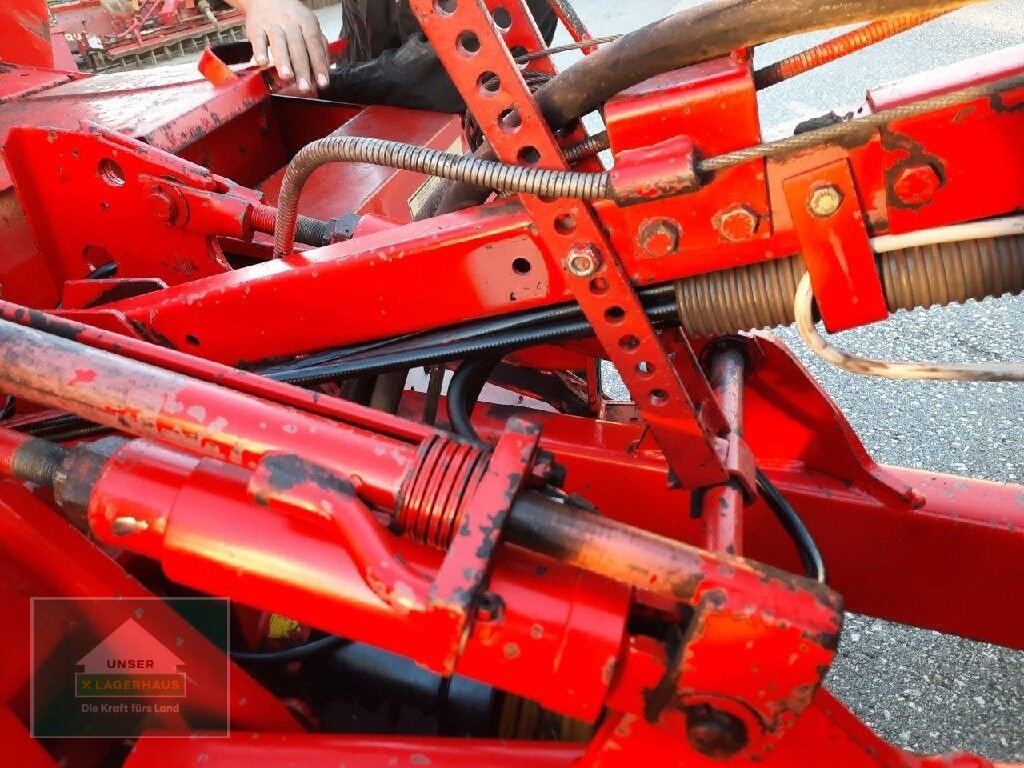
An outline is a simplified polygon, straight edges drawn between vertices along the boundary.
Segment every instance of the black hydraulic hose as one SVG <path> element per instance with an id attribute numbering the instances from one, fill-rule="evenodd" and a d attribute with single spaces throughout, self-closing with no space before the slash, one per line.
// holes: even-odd
<path id="1" fill-rule="evenodd" d="M 455 433 L 476 443 L 481 442 L 478 434 L 472 424 L 472 414 L 483 387 L 501 358 L 496 355 L 486 355 L 464 361 L 456 372 L 449 387 L 447 402 L 449 421 Z"/>
<path id="2" fill-rule="evenodd" d="M 761 470 L 757 470 L 756 479 L 759 492 L 795 545 L 806 575 L 822 584 L 827 584 L 827 571 L 821 552 L 800 516 L 779 490 Z"/>
<path id="3" fill-rule="evenodd" d="M 949 9 L 976 3 L 982 0 L 833 0 L 710 0 L 643 27 L 602 48 L 568 68 L 538 90 L 535 97 L 542 112 L 552 128 L 558 129 L 595 110 L 622 91 L 660 74 L 731 53 L 736 50 L 790 36 L 851 23 L 865 22 L 889 15 Z"/>
<path id="4" fill-rule="evenodd" d="M 338 363 L 294 370 L 276 372 L 269 377 L 282 382 L 306 386 L 373 373 L 382 373 L 390 370 L 438 364 L 462 359 L 484 353 L 516 349 L 568 338 L 583 338 L 593 331 L 586 319 L 478 339 L 470 339 L 461 343 L 403 351 L 392 354 L 382 354 L 355 360 L 345 360 Z"/>
<path id="5" fill-rule="evenodd" d="M 233 651 L 229 654 L 233 661 L 248 663 L 290 663 L 302 661 L 342 646 L 350 642 L 345 639 L 331 635 L 303 645 L 278 651 L 266 652 L 253 652 Z"/>
<path id="6" fill-rule="evenodd" d="M 474 340 L 485 342 L 505 335 L 513 339 L 508 346 L 515 346 L 515 331 L 537 329 L 551 325 L 557 321 L 565 321 L 565 333 L 584 327 L 577 322 L 569 326 L 569 321 L 583 320 L 583 312 L 576 303 L 566 303 L 446 328 L 434 332 L 411 334 L 394 339 L 325 351 L 288 364 L 278 364 L 259 372 L 272 378 L 279 374 L 290 373 L 360 360 L 378 359 L 384 354 L 393 355 L 460 345 L 459 350 Z M 639 294 L 642 301 L 658 319 L 670 315 L 666 302 L 675 296 L 675 285 L 666 284 L 640 289 Z M 457 355 L 447 360 L 456 360 L 461 358 Z"/>
<path id="7" fill-rule="evenodd" d="M 426 366 L 464 359 L 486 353 L 506 352 L 551 342 L 592 336 L 593 328 L 585 318 L 479 338 L 472 338 L 462 342 L 410 349 L 392 354 L 382 354 L 325 365 L 274 372 L 268 377 L 278 381 L 303 386 L 311 386 L 340 379 L 403 368 Z M 678 310 L 674 302 L 656 304 L 648 309 L 648 315 L 653 321 L 676 320 Z"/>

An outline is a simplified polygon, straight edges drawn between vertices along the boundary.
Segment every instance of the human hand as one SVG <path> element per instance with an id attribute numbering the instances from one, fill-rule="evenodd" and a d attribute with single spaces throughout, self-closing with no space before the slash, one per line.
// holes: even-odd
<path id="1" fill-rule="evenodd" d="M 270 63 L 270 54 L 280 77 L 286 80 L 294 79 L 300 90 L 313 91 L 312 82 L 323 88 L 329 84 L 329 65 L 326 39 L 322 33 L 316 15 L 298 0 L 230 0 L 231 4 L 245 13 L 246 33 L 252 45 L 256 63 L 263 67 Z"/>

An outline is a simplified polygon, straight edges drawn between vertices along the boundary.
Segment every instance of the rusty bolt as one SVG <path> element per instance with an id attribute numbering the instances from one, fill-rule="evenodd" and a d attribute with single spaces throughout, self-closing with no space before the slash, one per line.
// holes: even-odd
<path id="1" fill-rule="evenodd" d="M 930 202 L 941 185 L 941 180 L 935 168 L 930 164 L 914 165 L 903 169 L 898 175 L 893 184 L 893 190 L 899 201 L 906 205 L 924 205 Z"/>
<path id="2" fill-rule="evenodd" d="M 833 185 L 823 185 L 813 190 L 808 201 L 808 208 L 814 216 L 821 218 L 827 218 L 835 214 L 839 209 L 843 200 L 843 195 L 841 191 Z"/>
<path id="3" fill-rule="evenodd" d="M 639 235 L 640 247 L 651 257 L 664 257 L 674 254 L 679 250 L 681 238 L 681 227 L 676 221 L 666 218 L 659 218 L 645 222 L 641 227 Z"/>
<path id="4" fill-rule="evenodd" d="M 733 757 L 747 745 L 749 741 L 745 725 L 735 716 L 702 704 L 687 711 L 686 724 L 687 737 L 692 746 L 700 753 L 711 758 L 722 760 Z"/>
<path id="5" fill-rule="evenodd" d="M 498 621 L 502 616 L 504 609 L 504 603 L 500 596 L 493 593 L 486 593 L 478 599 L 476 610 L 476 618 L 478 622 L 487 623 Z"/>
<path id="6" fill-rule="evenodd" d="M 760 221 L 760 216 L 747 205 L 737 205 L 726 209 L 716 216 L 716 226 L 723 240 L 734 242 L 740 242 L 753 238 L 757 231 Z"/>
<path id="7" fill-rule="evenodd" d="M 166 191 L 156 187 L 149 195 L 148 202 L 151 211 L 157 220 L 167 223 L 173 223 L 177 215 L 177 204 L 173 197 Z"/>
<path id="8" fill-rule="evenodd" d="M 600 267 L 602 262 L 600 250 L 594 244 L 576 244 L 570 251 L 566 263 L 568 271 L 573 275 L 580 278 L 591 277 Z"/>

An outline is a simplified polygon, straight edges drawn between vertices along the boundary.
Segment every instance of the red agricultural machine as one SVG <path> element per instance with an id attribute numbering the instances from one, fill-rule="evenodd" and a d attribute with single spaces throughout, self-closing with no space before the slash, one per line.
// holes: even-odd
<path id="1" fill-rule="evenodd" d="M 201 52 L 207 45 L 244 39 L 244 18 L 242 13 L 217 0 L 81 0 L 71 0 L 49 5 L 52 27 L 67 40 L 82 70 L 99 71 L 116 68 L 122 70 L 165 61 L 189 52 Z"/>
<path id="2" fill-rule="evenodd" d="M 862 359 L 838 351 L 823 334 L 883 321 L 893 312 L 1024 292 L 1024 46 L 872 92 L 857 114 L 821 120 L 780 141 L 762 141 L 757 90 L 963 3 L 916 0 L 722 0 L 697 6 L 599 47 L 562 1 L 556 5 L 590 55 L 557 73 L 521 0 L 412 0 L 411 6 L 484 138 L 469 154 L 459 117 L 278 95 L 267 73 L 206 58 L 191 80 L 159 70 L 84 77 L 50 69 L 32 38 L 0 70 L 0 284 L 0 391 L 6 395 L 0 438 L 0 600 L 5 621 L 0 721 L 7 764 L 19 766 L 535 766 L 985 766 L 980 756 L 917 757 L 879 739 L 822 686 L 841 639 L 843 609 L 1023 649 L 1024 488 L 875 464 L 831 399 L 777 339 L 756 330 L 794 322 L 820 356 L 866 376 L 1021 381 L 1024 366 L 915 364 Z M 67 647 L 91 626 L 108 630 L 120 604 L 150 600 L 109 638 L 157 637 L 186 669 L 189 705 L 122 703 L 138 732 L 53 729 L 53 712 L 107 707 L 89 685 L 152 686 L 154 658 L 108 651 L 106 677 Z M 869 24 L 797 59 L 755 72 L 751 47 L 775 38 L 847 23 Z M 231 599 L 226 647 L 174 606 L 206 596 Z M 610 402 L 601 382 L 609 360 L 632 395 L 630 402 Z M 588 136 L 580 118 L 600 110 L 608 132 Z M 486 383 L 512 395 L 502 404 L 477 402 Z M 69 657 L 75 693 L 53 679 Z M 407 389 L 410 371 L 426 371 L 425 386 Z"/>

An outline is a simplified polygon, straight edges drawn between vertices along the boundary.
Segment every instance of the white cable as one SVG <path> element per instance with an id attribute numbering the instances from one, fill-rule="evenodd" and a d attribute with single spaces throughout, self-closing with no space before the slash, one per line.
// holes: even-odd
<path id="1" fill-rule="evenodd" d="M 873 249 L 878 255 L 904 249 L 930 245 L 1020 235 L 1024 235 L 1024 215 L 1020 215 L 923 230 L 899 235 L 885 235 L 870 240 Z"/>
<path id="2" fill-rule="evenodd" d="M 1024 364 L 963 364 L 887 361 L 852 355 L 830 344 L 818 330 L 814 318 L 814 296 L 810 273 L 805 273 L 799 284 L 795 298 L 794 315 L 798 331 L 808 348 L 826 362 L 852 373 L 890 379 L 962 381 L 998 381 L 1007 382 L 1024 381 Z M 918 231 L 913 233 L 875 238 L 871 242 L 876 253 L 884 253 L 906 248 L 927 246 L 935 244 L 1020 235 L 1024 235 L 1024 215 Z"/>

